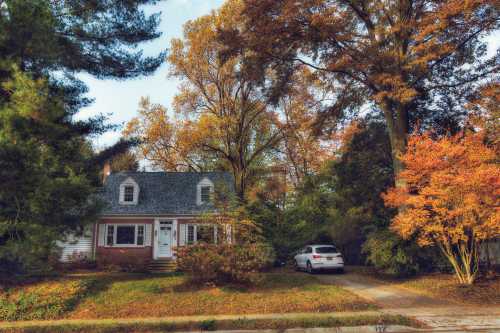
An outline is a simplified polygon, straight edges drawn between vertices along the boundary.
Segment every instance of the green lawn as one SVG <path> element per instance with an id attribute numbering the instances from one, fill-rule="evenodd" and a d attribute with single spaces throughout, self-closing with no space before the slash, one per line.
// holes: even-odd
<path id="1" fill-rule="evenodd" d="M 263 282 L 256 287 L 248 288 L 233 286 L 224 287 L 206 286 L 201 287 L 189 285 L 185 276 L 179 274 L 159 275 L 125 274 L 95 274 L 60 278 L 5 290 L 0 295 L 0 320 L 56 319 L 60 318 L 83 319 L 110 318 L 131 318 L 198 315 L 319 312 L 358 311 L 375 309 L 374 305 L 336 286 L 323 284 L 312 276 L 293 273 L 269 273 L 264 275 Z"/>

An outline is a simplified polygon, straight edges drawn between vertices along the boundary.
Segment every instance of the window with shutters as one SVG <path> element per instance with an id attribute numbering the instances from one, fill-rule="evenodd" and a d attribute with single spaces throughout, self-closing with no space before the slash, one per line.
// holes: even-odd
<path id="1" fill-rule="evenodd" d="M 224 232 L 219 230 L 222 228 L 217 226 L 213 224 L 186 224 L 185 234 L 185 244 L 188 245 L 196 244 L 201 242 L 203 243 L 212 244 L 217 243 L 219 237 L 224 237 Z"/>
<path id="2" fill-rule="evenodd" d="M 106 246 L 111 247 L 141 247 L 146 245 L 146 225 L 142 224 L 108 224 L 106 230 Z"/>
<path id="3" fill-rule="evenodd" d="M 139 245 L 144 245 L 144 226 L 142 225 L 138 225 L 137 228 L 137 239 L 136 244 Z"/>
<path id="4" fill-rule="evenodd" d="M 187 232 L 186 243 L 189 244 L 194 244 L 196 240 L 195 237 L 195 230 L 196 226 L 194 225 L 187 225 Z"/>
<path id="5" fill-rule="evenodd" d="M 113 246 L 114 244 L 114 225 L 109 225 L 107 226 L 107 230 L 106 245 L 109 246 Z"/>

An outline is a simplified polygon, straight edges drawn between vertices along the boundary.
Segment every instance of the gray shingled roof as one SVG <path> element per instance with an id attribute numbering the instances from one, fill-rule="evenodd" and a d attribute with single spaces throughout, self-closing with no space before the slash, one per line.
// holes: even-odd
<path id="1" fill-rule="evenodd" d="M 106 205 L 102 213 L 104 215 L 150 215 L 183 214 L 199 214 L 213 210 L 213 206 L 209 204 L 197 205 L 196 199 L 197 195 L 197 184 L 206 177 L 213 182 L 217 188 L 218 184 L 224 184 L 230 191 L 234 191 L 232 177 L 229 173 L 221 172 L 205 172 L 201 173 L 187 172 L 121 172 L 109 175 L 106 180 L 100 196 L 104 200 Z M 137 205 L 120 205 L 119 198 L 120 184 L 130 177 L 139 185 L 140 191 Z"/>

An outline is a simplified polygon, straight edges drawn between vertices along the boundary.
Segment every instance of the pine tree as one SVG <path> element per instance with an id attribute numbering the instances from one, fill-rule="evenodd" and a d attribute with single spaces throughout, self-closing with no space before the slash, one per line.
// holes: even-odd
<path id="1" fill-rule="evenodd" d="M 161 64 L 164 54 L 146 58 L 136 49 L 139 43 L 158 38 L 159 15 L 146 16 L 139 6 L 157 1 L 138 0 L 119 1 L 109 0 L 75 1 L 23 0 L 0 0 L 0 113 L 0 226 L 0 273 L 25 273 L 41 271 L 49 267 L 47 261 L 53 253 L 56 240 L 61 239 L 68 233 L 80 231 L 85 224 L 94 221 L 101 205 L 92 196 L 98 184 L 98 162 L 103 159 L 94 153 L 87 138 L 110 129 L 102 115 L 85 121 L 74 121 L 74 116 L 80 108 L 92 102 L 84 95 L 88 89 L 75 75 L 85 72 L 99 78 L 125 79 L 150 74 Z"/>

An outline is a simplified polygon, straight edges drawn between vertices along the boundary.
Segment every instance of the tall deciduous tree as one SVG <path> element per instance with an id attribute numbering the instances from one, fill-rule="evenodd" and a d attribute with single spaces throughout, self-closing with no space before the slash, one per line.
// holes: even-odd
<path id="1" fill-rule="evenodd" d="M 148 98 L 142 98 L 139 105 L 138 116 L 128 122 L 123 132 L 124 136 L 128 138 L 138 138 L 140 142 L 138 149 L 139 154 L 150 162 L 154 168 L 171 171 L 193 171 L 198 172 L 209 171 L 213 165 L 208 156 L 204 156 L 201 152 L 193 147 L 190 140 L 184 140 L 185 137 L 189 138 L 190 127 L 188 123 L 182 120 L 168 115 L 167 108 L 159 104 L 152 104 Z"/>
<path id="2" fill-rule="evenodd" d="M 458 0 L 437 1 L 419 0 L 414 1 L 404 0 L 389 1 L 367 0 L 243 0 L 245 6 L 243 12 L 243 28 L 220 27 L 220 39 L 229 47 L 221 54 L 223 59 L 229 59 L 236 54 L 246 56 L 244 71 L 269 88 L 269 96 L 272 100 L 287 92 L 290 78 L 299 67 L 305 64 L 315 70 L 323 79 L 332 94 L 331 102 L 321 115 L 322 120 L 336 118 L 350 111 L 357 111 L 362 106 L 374 106 L 384 113 L 390 137 L 395 175 L 404 169 L 399 157 L 405 152 L 407 138 L 411 124 L 452 126 L 457 109 L 464 106 L 464 98 L 476 83 L 487 77 L 498 80 L 499 56 L 486 59 L 486 46 L 483 37 L 500 27 L 498 7 L 495 1 L 481 0 L 464 1 Z M 272 81 L 266 73 L 270 68 L 277 73 Z"/>
<path id="3" fill-rule="evenodd" d="M 392 189 L 385 195 L 385 203 L 398 207 L 405 206 L 393 220 L 392 228 L 405 238 L 416 236 L 420 245 L 437 245 L 451 263 L 460 282 L 470 284 L 474 282 L 478 271 L 479 245 L 486 240 L 498 238 L 500 234 L 500 171 L 495 150 L 484 144 L 484 133 L 468 133 L 437 139 L 433 139 L 429 134 L 410 136 L 407 154 L 403 155 L 402 160 L 406 168 L 399 176 L 405 181 L 406 186 Z"/>
<path id="4" fill-rule="evenodd" d="M 175 98 L 174 105 L 175 110 L 182 119 L 178 128 L 175 144 L 171 144 L 169 124 L 166 115 L 151 123 L 148 129 L 157 128 L 165 129 L 166 137 L 158 137 L 159 141 L 146 139 L 147 144 L 152 146 L 166 142 L 176 152 L 182 151 L 182 160 L 190 162 L 204 160 L 217 162 L 221 168 L 231 171 L 234 176 L 236 190 L 239 197 L 243 199 L 254 172 L 270 150 L 277 145 L 282 136 L 277 117 L 265 102 L 256 86 L 243 76 L 239 76 L 237 70 L 241 65 L 240 59 L 236 58 L 224 63 L 219 60 L 218 53 L 223 49 L 217 38 L 217 30 L 223 27 L 236 28 L 239 24 L 240 1 L 229 1 L 218 11 L 189 22 L 184 26 L 184 39 L 172 39 L 168 60 L 171 66 L 170 76 L 181 80 L 180 91 Z M 199 157 L 193 158 L 185 158 L 188 151 Z M 176 165 L 178 162 L 168 161 L 163 166 Z M 177 156 L 163 156 L 168 160 Z"/>
<path id="5" fill-rule="evenodd" d="M 322 106 L 327 94 L 323 91 L 323 87 L 322 83 L 309 69 L 305 67 L 292 77 L 292 82 L 287 94 L 281 97 L 279 103 L 282 121 L 283 139 L 280 147 L 283 153 L 282 162 L 294 187 L 299 186 L 305 177 L 317 174 L 327 161 L 333 158 L 336 149 L 334 140 L 329 136 L 323 135 L 318 135 L 315 127 L 316 121 L 316 116 Z"/>
<path id="6" fill-rule="evenodd" d="M 96 161 L 101 160 L 93 152 L 87 140 L 88 135 L 101 133 L 107 129 L 102 116 L 85 121 L 77 121 L 73 118 L 80 108 L 92 102 L 84 96 L 88 88 L 74 76 L 82 71 L 99 78 L 116 78 L 123 79 L 151 73 L 161 64 L 163 54 L 147 57 L 136 49 L 139 43 L 157 38 L 158 15 L 146 16 L 139 6 L 157 1 L 138 0 L 122 1 L 100 0 L 93 1 L 5 0 L 0 2 L 0 95 L 0 205 L 0 273 L 25 273 L 48 268 L 47 260 L 54 248 L 55 240 L 63 238 L 64 234 L 80 230 L 85 223 L 94 220 L 100 206 L 90 199 L 98 183 Z"/>

